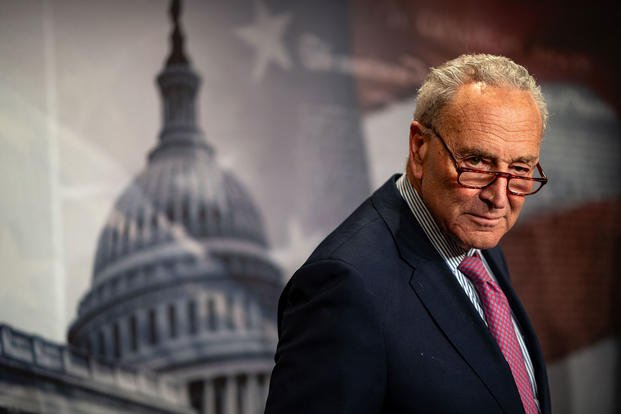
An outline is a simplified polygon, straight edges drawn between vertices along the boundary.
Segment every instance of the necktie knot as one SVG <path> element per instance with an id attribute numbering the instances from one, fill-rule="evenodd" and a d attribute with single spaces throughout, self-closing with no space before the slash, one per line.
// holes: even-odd
<path id="1" fill-rule="evenodd" d="M 474 256 L 466 256 L 462 261 L 458 267 L 458 269 L 463 273 L 476 285 L 481 285 L 485 283 L 490 283 L 494 286 L 494 283 L 486 269 L 479 255 L 478 254 Z"/>

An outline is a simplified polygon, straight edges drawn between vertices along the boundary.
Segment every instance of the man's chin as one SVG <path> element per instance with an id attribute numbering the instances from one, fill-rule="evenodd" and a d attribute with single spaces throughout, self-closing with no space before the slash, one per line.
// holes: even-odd
<path id="1" fill-rule="evenodd" d="M 484 250 L 493 248 L 497 246 L 499 242 L 499 239 L 492 242 L 485 241 L 477 243 L 471 247 L 481 250 Z"/>
<path id="2" fill-rule="evenodd" d="M 471 231 L 466 235 L 462 237 L 457 237 L 456 241 L 458 245 L 467 250 L 473 248 L 482 250 L 494 248 L 499 244 L 500 240 L 505 233 L 499 234 L 498 230 L 494 231 Z"/>

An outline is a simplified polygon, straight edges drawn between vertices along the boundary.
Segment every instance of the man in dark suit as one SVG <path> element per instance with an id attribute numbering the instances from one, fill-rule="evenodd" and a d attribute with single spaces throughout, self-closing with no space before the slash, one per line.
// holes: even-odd
<path id="1" fill-rule="evenodd" d="M 516 221 L 526 197 L 537 192 L 547 181 L 539 163 L 540 145 L 547 116 L 545 103 L 538 86 L 526 70 L 505 57 L 488 55 L 463 55 L 431 71 L 418 93 L 414 121 L 410 125 L 409 152 L 405 175 L 392 177 L 321 243 L 304 265 L 294 274 L 281 296 L 278 313 L 279 340 L 265 413 L 422 413 L 426 414 L 473 413 L 550 413 L 550 400 L 544 361 L 531 324 L 509 281 L 507 266 L 497 243 Z"/>

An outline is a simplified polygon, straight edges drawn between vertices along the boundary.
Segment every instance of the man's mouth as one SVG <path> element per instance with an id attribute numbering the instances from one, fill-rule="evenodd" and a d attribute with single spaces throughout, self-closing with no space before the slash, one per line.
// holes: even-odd
<path id="1" fill-rule="evenodd" d="M 485 227 L 493 227 L 498 225 L 503 218 L 503 216 L 481 215 L 477 214 L 469 213 L 471 220 L 476 224 Z"/>

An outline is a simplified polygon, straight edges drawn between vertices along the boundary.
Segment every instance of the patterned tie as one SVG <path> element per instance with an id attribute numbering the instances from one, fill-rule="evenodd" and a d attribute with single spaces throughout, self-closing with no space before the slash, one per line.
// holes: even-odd
<path id="1" fill-rule="evenodd" d="M 538 409 L 534 401 L 533 393 L 521 350 L 515 332 L 511 317 L 510 308 L 504 294 L 498 285 L 489 275 L 480 257 L 476 256 L 466 256 L 457 268 L 473 282 L 480 297 L 489 329 L 509 365 L 520 395 L 526 414 L 538 414 Z"/>

